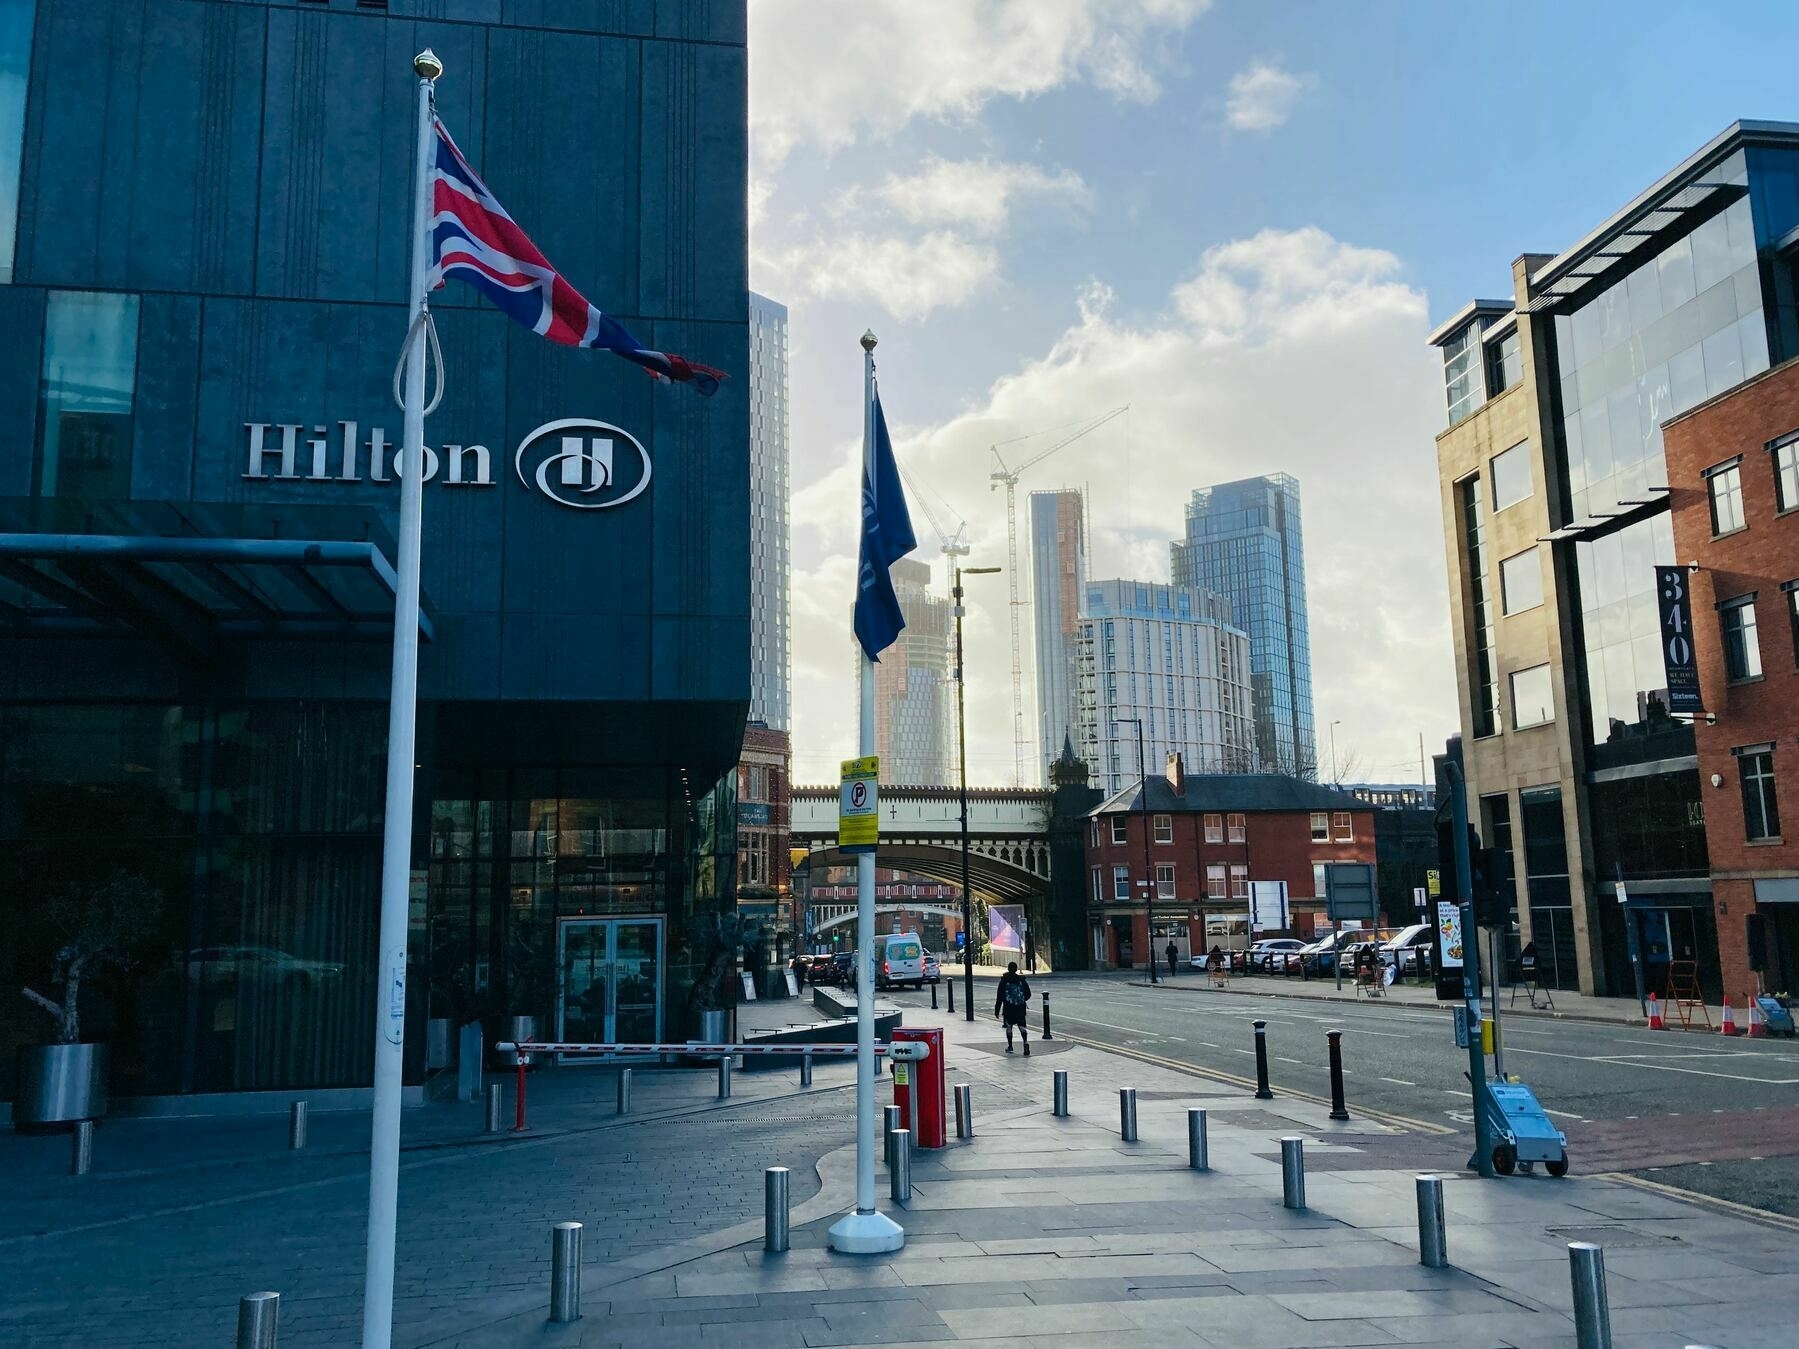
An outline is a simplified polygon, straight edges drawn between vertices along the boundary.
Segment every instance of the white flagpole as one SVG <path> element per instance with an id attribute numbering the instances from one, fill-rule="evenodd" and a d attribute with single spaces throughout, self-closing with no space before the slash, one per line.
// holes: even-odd
<path id="1" fill-rule="evenodd" d="M 856 1206 L 828 1231 L 831 1248 L 846 1253 L 882 1253 L 900 1249 L 904 1242 L 903 1228 L 875 1209 L 876 1086 L 878 1082 L 874 1049 L 874 1022 L 875 854 L 866 851 L 858 855 L 857 985 Z M 874 469 L 875 421 L 874 349 L 878 341 L 870 330 L 860 340 L 865 353 L 863 480 L 873 486 L 877 481 Z M 864 757 L 876 754 L 874 662 L 864 652 L 859 663 L 859 753 Z"/>
<path id="2" fill-rule="evenodd" d="M 433 86 L 443 69 L 441 61 L 427 48 L 412 63 L 418 77 L 415 181 L 400 477 L 401 491 L 382 864 L 377 1003 L 375 1014 L 373 1102 L 362 1349 L 389 1349 L 392 1336 L 403 1049 L 414 783 L 425 392 L 426 330 L 415 326 L 427 307 Z"/>

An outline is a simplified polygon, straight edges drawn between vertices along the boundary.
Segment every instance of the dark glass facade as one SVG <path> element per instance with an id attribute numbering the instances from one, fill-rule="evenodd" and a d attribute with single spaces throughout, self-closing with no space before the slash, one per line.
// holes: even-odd
<path id="1" fill-rule="evenodd" d="M 1232 602 L 1232 623 L 1249 634 L 1258 753 L 1262 770 L 1313 778 L 1317 771 L 1299 482 L 1285 473 L 1196 489 L 1187 508 L 1185 540 L 1171 544 L 1172 584 L 1222 594 Z"/>
<path id="2" fill-rule="evenodd" d="M 416 49 L 429 44 L 445 60 L 437 110 L 517 220 L 575 284 L 647 342 L 727 371 L 717 398 L 657 386 L 614 356 L 551 346 L 454 285 L 432 297 L 447 369 L 445 397 L 427 425 L 421 657 L 407 1031 L 408 1080 L 424 1072 L 426 1018 L 485 1021 L 491 1043 L 525 1015 L 540 1028 L 690 1036 L 735 950 L 735 774 L 749 690 L 745 5 L 661 0 L 548 15 L 538 6 L 98 0 L 0 0 L 0 571 L 0 925 L 0 984 L 42 984 L 56 943 L 47 905 L 123 871 L 144 875 L 163 896 L 159 932 L 129 969 L 91 979 L 81 1001 L 87 1035 L 111 1043 L 117 1095 L 365 1086 L 372 1054 L 391 604 L 375 566 L 353 576 L 306 558 L 254 563 L 264 545 L 370 546 L 391 563 L 398 499 L 390 374 L 404 334 Z M 596 510 L 560 502 L 523 457 L 549 423 L 576 419 L 640 492 Z M 62 535 L 114 544 L 205 542 L 227 551 L 209 562 L 132 561 L 58 549 Z M 44 1035 L 43 1015 L 16 996 L 0 1001 L 0 1101 L 10 1094 L 14 1047 Z"/>

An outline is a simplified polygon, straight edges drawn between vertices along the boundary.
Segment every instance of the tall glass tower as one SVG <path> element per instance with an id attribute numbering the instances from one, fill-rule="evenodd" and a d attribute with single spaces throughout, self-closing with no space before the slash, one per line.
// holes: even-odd
<path id="1" fill-rule="evenodd" d="M 750 372 L 750 553 L 751 691 L 748 717 L 774 730 L 790 730 L 790 687 L 788 365 L 788 312 L 785 306 L 752 292 L 749 296 Z"/>
<path id="2" fill-rule="evenodd" d="M 1262 771 L 1290 773 L 1310 780 L 1317 772 L 1299 484 L 1291 475 L 1277 474 L 1195 489 L 1186 511 L 1185 540 L 1170 544 L 1173 584 L 1217 592 L 1231 599 L 1235 624 L 1249 633 L 1257 747 Z"/>
<path id="3" fill-rule="evenodd" d="M 1074 732 L 1076 716 L 1077 648 L 1079 640 L 1082 596 L 1086 584 L 1084 498 L 1079 490 L 1034 491 L 1029 499 L 1039 752 L 1027 785 L 1035 785 Z"/>

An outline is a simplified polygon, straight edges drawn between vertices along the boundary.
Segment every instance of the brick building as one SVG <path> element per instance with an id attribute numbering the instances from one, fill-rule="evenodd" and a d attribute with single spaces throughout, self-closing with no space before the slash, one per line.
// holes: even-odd
<path id="1" fill-rule="evenodd" d="M 1799 990 L 1799 823 L 1799 693 L 1799 359 L 1769 370 L 1667 422 L 1663 430 L 1677 559 L 1698 565 L 1691 575 L 1694 642 L 1706 715 L 1696 718 L 1696 743 L 1714 907 L 1725 990 L 1737 1006 L 1757 984 L 1749 956 L 1751 927 L 1762 927 L 1768 955 L 1762 981 L 1769 992 Z"/>
<path id="2" fill-rule="evenodd" d="M 775 939 L 770 955 L 791 954 L 799 925 L 792 898 L 790 848 L 791 822 L 791 742 L 789 733 L 752 720 L 745 729 L 737 783 L 737 896 L 740 915 L 761 919 Z"/>
<path id="3" fill-rule="evenodd" d="M 1165 774 L 1147 778 L 1147 809 L 1140 783 L 1133 783 L 1089 811 L 1085 845 L 1090 956 L 1095 968 L 1141 965 L 1149 938 L 1146 897 L 1153 886 L 1156 953 L 1172 939 L 1183 957 L 1207 946 L 1206 918 L 1247 918 L 1251 881 L 1286 881 L 1295 936 L 1310 936 L 1324 911 L 1324 864 L 1376 861 L 1374 810 L 1348 793 L 1278 774 L 1186 775 L 1179 755 L 1172 755 Z"/>

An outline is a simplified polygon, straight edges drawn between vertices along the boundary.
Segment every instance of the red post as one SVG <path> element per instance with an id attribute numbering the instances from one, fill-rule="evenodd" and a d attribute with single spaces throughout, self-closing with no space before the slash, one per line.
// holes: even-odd
<path id="1" fill-rule="evenodd" d="M 515 1122 L 514 1131 L 526 1131 L 526 1072 L 528 1057 L 522 1048 L 516 1053 L 517 1075 L 515 1093 Z"/>

